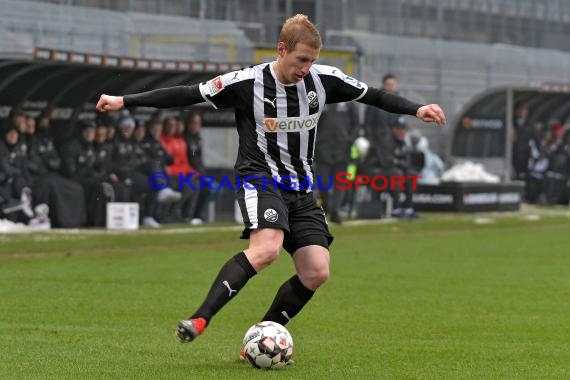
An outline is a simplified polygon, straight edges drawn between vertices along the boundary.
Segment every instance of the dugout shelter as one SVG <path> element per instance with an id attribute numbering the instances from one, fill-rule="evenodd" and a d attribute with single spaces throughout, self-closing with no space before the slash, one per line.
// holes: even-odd
<path id="1" fill-rule="evenodd" d="M 499 176 L 504 181 L 509 181 L 512 177 L 512 147 L 515 136 L 514 120 L 515 116 L 515 110 L 525 106 L 529 110 L 527 123 L 532 126 L 542 125 L 547 126 L 555 122 L 567 123 L 570 117 L 570 84 L 544 84 L 535 86 L 503 86 L 491 88 L 479 94 L 466 104 L 453 120 L 452 125 L 453 131 L 450 144 L 448 157 L 453 164 L 468 161 L 482 163 L 487 171 Z"/>

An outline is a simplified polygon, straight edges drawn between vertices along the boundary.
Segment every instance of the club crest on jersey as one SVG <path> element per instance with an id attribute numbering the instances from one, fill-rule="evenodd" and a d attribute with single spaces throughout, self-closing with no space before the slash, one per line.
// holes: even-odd
<path id="1" fill-rule="evenodd" d="M 309 91 L 307 95 L 309 103 L 309 107 L 311 108 L 315 108 L 318 107 L 319 103 L 319 101 L 317 95 L 315 91 Z"/>
<path id="2" fill-rule="evenodd" d="M 221 75 L 209 81 L 208 84 L 210 92 L 210 95 L 213 96 L 223 90 L 224 86 Z"/>
<path id="3" fill-rule="evenodd" d="M 269 208 L 265 210 L 264 215 L 265 220 L 272 223 L 276 222 L 278 219 L 278 215 L 277 211 L 271 208 Z"/>

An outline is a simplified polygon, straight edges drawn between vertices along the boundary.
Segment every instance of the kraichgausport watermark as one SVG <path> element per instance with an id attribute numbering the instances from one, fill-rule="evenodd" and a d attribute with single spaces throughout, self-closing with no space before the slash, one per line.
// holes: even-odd
<path id="1" fill-rule="evenodd" d="M 204 190 L 219 191 L 225 189 L 233 191 L 243 188 L 247 190 L 258 190 L 277 189 L 302 191 L 313 190 L 329 190 L 334 189 L 344 191 L 353 189 L 357 191 L 360 187 L 369 186 L 375 190 L 381 191 L 394 190 L 398 188 L 403 191 L 409 185 L 413 191 L 417 190 L 417 180 L 421 179 L 421 175 L 377 175 L 373 176 L 363 175 L 354 175 L 348 172 L 340 172 L 335 175 L 326 176 L 304 177 L 300 179 L 295 176 L 269 176 L 265 175 L 229 176 L 224 175 L 218 178 L 211 175 L 192 173 L 187 174 L 179 173 L 174 178 L 163 172 L 152 172 L 147 179 L 150 189 L 157 191 L 170 187 L 172 179 L 176 184 L 171 188 L 180 191 L 187 189 L 197 191 Z"/>

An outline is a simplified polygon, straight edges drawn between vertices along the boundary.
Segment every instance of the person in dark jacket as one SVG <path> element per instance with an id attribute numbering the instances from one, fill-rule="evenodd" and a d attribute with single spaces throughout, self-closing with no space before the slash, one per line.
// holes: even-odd
<path id="1" fill-rule="evenodd" d="M 319 121 L 315 155 L 315 167 L 319 182 L 315 179 L 315 187 L 318 187 L 323 209 L 329 217 L 330 221 L 334 223 L 341 223 L 341 219 L 338 212 L 342 199 L 343 192 L 335 189 L 333 184 L 335 175 L 341 172 L 345 172 L 350 159 L 350 146 L 356 137 L 358 129 L 358 116 L 357 111 L 353 104 L 347 103 L 338 103 L 334 104 L 326 105 Z"/>
<path id="2" fill-rule="evenodd" d="M 198 173 L 205 174 L 206 170 L 203 160 L 203 146 L 201 133 L 202 127 L 202 115 L 197 112 L 193 112 L 186 121 L 186 127 L 184 131 L 184 138 L 186 142 L 188 151 L 188 162 Z"/>
<path id="3" fill-rule="evenodd" d="M 80 121 L 78 127 L 80 134 L 78 138 L 64 145 L 62 156 L 63 159 L 62 172 L 64 176 L 77 182 L 83 187 L 85 198 L 85 203 L 84 208 L 86 212 L 88 226 L 101 226 L 105 225 L 106 215 L 106 203 L 110 199 L 110 195 L 103 186 L 96 167 L 96 153 L 93 144 L 95 136 L 95 123 L 90 120 Z"/>
<path id="4" fill-rule="evenodd" d="M 69 228 L 77 228 L 85 225 L 86 219 L 84 193 L 82 186 L 74 181 L 63 177 L 60 173 L 62 162 L 60 155 L 55 147 L 53 138 L 51 134 L 49 117 L 43 115 L 38 118 L 36 123 L 28 125 L 28 142 L 30 149 L 30 161 L 34 161 L 32 173 L 33 181 L 33 202 L 35 206 L 42 203 L 49 206 L 49 217 L 52 227 Z"/>
<path id="5" fill-rule="evenodd" d="M 192 112 L 186 120 L 183 136 L 187 146 L 187 152 L 188 162 L 192 168 L 196 171 L 198 176 L 202 174 L 206 174 L 207 170 L 203 161 L 203 144 L 201 132 L 203 125 L 203 118 L 201 112 Z M 188 221 L 194 225 L 198 225 L 208 221 L 208 206 L 211 202 L 215 202 L 220 195 L 221 190 L 217 190 L 218 183 L 214 182 L 211 189 L 204 185 L 200 190 L 196 200 L 193 212 Z"/>
<path id="6" fill-rule="evenodd" d="M 417 218 L 413 204 L 413 186 L 412 181 L 406 178 L 410 175 L 418 175 L 420 169 L 415 164 L 416 160 L 412 160 L 412 149 L 406 138 L 408 132 L 407 127 L 407 123 L 404 116 L 400 116 L 395 122 L 392 128 L 392 162 L 390 167 L 388 167 L 387 174 L 393 176 L 402 176 L 406 177 L 403 190 L 398 186 L 395 186 L 391 193 L 393 204 L 392 216 L 398 218 Z M 401 194 L 404 193 L 404 202 L 401 201 Z"/>
<path id="7" fill-rule="evenodd" d="M 391 133 L 375 143 L 371 144 L 370 151 L 365 162 L 363 173 L 370 176 L 381 175 L 386 177 L 389 183 L 399 176 L 418 175 L 420 168 L 416 166 L 412 160 L 412 149 L 406 140 L 407 134 L 407 123 L 404 116 L 399 116 L 391 127 Z M 417 218 L 413 204 L 413 184 L 410 179 L 406 179 L 403 186 L 404 190 L 398 186 L 388 186 L 393 204 L 391 216 L 397 218 Z M 404 200 L 402 203 L 401 196 L 404 193 Z"/>
<path id="8" fill-rule="evenodd" d="M 118 179 L 120 178 L 113 172 L 114 164 L 113 158 L 114 148 L 114 144 L 107 139 L 110 132 L 115 130 L 114 121 L 107 115 L 101 115 L 97 119 L 97 123 L 93 145 L 95 152 L 95 178 L 100 179 L 110 202 L 129 202 L 131 198 L 131 187 Z"/>
<path id="9" fill-rule="evenodd" d="M 147 130 L 144 138 L 141 143 L 142 146 L 149 160 L 155 160 L 159 162 L 162 171 L 166 172 L 165 166 L 171 165 L 173 162 L 173 158 L 164 148 L 160 140 L 163 130 L 162 122 L 157 118 L 152 118 L 147 122 L 146 127 Z"/>
<path id="10" fill-rule="evenodd" d="M 2 133 L 2 138 L 0 142 L 0 214 L 12 221 L 25 223 L 34 216 L 31 206 L 31 187 L 33 180 L 30 174 L 28 164 L 29 153 L 26 144 L 20 142 L 20 132 L 18 127 L 11 121 L 7 121 Z"/>
<path id="11" fill-rule="evenodd" d="M 367 107 L 365 112 L 364 125 L 366 136 L 373 145 L 382 140 L 387 136 L 391 134 L 391 128 L 396 122 L 400 115 L 396 114 L 374 107 Z M 388 73 L 382 78 L 382 89 L 388 93 L 397 95 L 398 93 L 397 89 L 398 85 L 395 75 Z"/>
<path id="12" fill-rule="evenodd" d="M 113 144 L 109 142 L 107 138 L 109 130 L 114 128 L 112 124 L 108 125 L 98 120 L 95 132 L 95 138 L 93 144 L 95 151 L 95 164 L 96 176 L 103 181 L 113 183 L 119 181 L 112 171 L 113 163 L 113 152 L 114 148 Z M 115 198 L 116 201 L 123 201 L 126 199 L 119 199 Z"/>

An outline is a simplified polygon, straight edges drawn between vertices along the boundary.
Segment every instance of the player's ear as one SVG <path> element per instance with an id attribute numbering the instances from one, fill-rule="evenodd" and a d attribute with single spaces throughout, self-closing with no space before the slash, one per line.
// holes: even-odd
<path id="1" fill-rule="evenodd" d="M 280 41 L 277 46 L 277 50 L 279 57 L 283 57 L 285 55 L 286 51 L 287 50 L 286 45 L 284 42 Z"/>

